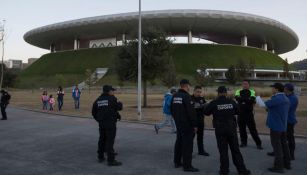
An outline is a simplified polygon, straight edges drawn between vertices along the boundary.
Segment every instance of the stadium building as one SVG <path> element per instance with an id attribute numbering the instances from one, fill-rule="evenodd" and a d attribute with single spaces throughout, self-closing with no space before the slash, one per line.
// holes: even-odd
<path id="1" fill-rule="evenodd" d="M 230 56 L 242 57 L 240 53 L 252 52 L 256 54 L 245 59 L 255 59 L 256 67 L 261 75 L 269 73 L 271 77 L 281 79 L 282 60 L 278 55 L 294 50 L 298 45 L 299 41 L 298 37 L 294 31 L 284 24 L 272 19 L 260 16 L 249 14 L 225 11 L 205 10 L 159 10 L 157 11 L 148 11 L 142 12 L 142 26 L 155 26 L 160 28 L 166 32 L 169 37 L 187 37 L 187 43 L 175 47 L 186 48 L 195 47 L 199 48 L 200 52 L 206 48 L 211 47 L 220 47 L 220 52 L 227 51 L 231 52 L 232 48 L 242 50 L 234 55 L 226 53 Z M 24 40 L 30 44 L 45 49 L 50 49 L 51 54 L 55 54 L 61 52 L 77 51 L 92 48 L 115 48 L 132 39 L 131 32 L 138 30 L 138 12 L 127 13 L 99 16 L 79 19 L 52 24 L 34 29 L 28 32 L 24 36 Z M 209 70 L 220 69 L 216 72 L 222 72 L 230 65 L 223 61 L 229 58 L 223 57 L 219 64 L 210 64 L 214 58 L 204 58 L 204 56 L 195 54 L 195 50 L 191 49 L 188 57 L 195 57 L 197 64 L 206 63 L 211 69 Z M 211 46 L 207 44 L 193 43 L 193 38 L 201 39 L 212 42 Z M 301 72 L 294 71 L 289 73 L 295 78 L 300 79 Z M 250 78 L 257 79 L 262 79 L 254 73 Z M 194 65 L 193 72 L 197 70 L 198 65 Z M 176 65 L 177 70 L 180 70 L 182 66 Z M 202 55 L 210 55 L 209 50 Z M 183 75 L 187 71 L 183 71 L 178 73 Z M 183 58 L 178 62 L 183 62 Z M 187 63 L 190 60 L 186 58 Z"/>

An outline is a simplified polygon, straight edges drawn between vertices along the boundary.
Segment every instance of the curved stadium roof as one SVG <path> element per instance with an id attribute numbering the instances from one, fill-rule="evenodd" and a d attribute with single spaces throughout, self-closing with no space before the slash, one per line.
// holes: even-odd
<path id="1" fill-rule="evenodd" d="M 285 25 L 275 20 L 260 16 L 243 13 L 225 11 L 205 10 L 160 10 L 156 11 L 146 11 L 142 12 L 142 26 L 151 25 L 160 27 L 171 36 L 187 36 L 190 29 L 193 33 L 193 37 L 201 38 L 221 44 L 240 44 L 242 36 L 246 35 L 248 38 L 248 46 L 260 47 L 264 43 L 268 43 L 268 49 L 274 49 L 276 53 L 281 54 L 292 50 L 297 47 L 299 40 L 295 32 Z M 136 31 L 138 26 L 138 12 L 132 12 L 130 13 L 125 13 L 92 17 L 79 19 L 57 23 L 37 28 L 27 32 L 24 36 L 25 41 L 40 48 L 49 49 L 51 43 L 56 43 L 64 41 L 70 41 L 76 38 L 81 39 L 91 39 L 110 38 L 124 34 L 128 34 L 132 31 Z"/>

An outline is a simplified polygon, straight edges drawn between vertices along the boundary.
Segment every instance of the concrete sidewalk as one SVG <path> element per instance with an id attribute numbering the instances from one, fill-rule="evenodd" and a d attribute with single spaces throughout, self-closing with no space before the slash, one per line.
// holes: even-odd
<path id="1" fill-rule="evenodd" d="M 105 163 L 101 164 L 97 163 L 96 159 L 96 155 L 98 136 L 98 127 L 96 121 L 86 118 L 76 118 L 32 112 L 13 108 L 8 108 L 8 114 L 9 120 L 5 121 L 0 121 L 0 175 L 42 175 L 46 174 L 51 175 L 109 175 L 117 174 L 124 175 L 134 175 L 143 174 L 149 175 L 190 174 L 203 174 L 214 175 L 218 174 L 219 164 L 219 156 L 213 131 L 205 131 L 205 148 L 210 153 L 210 157 L 203 157 L 196 154 L 198 148 L 194 148 L 195 152 L 193 161 L 193 165 L 201 170 L 199 173 L 186 173 L 179 169 L 174 169 L 172 161 L 175 136 L 166 129 L 155 135 L 152 125 L 139 124 L 119 122 L 117 138 L 115 148 L 118 153 L 117 159 L 123 162 L 123 166 L 119 167 L 108 167 Z M 252 172 L 252 174 L 270 174 L 266 169 L 272 166 L 273 158 L 266 156 L 267 152 L 272 150 L 268 136 L 261 136 L 265 150 L 257 150 L 252 140 L 249 140 L 250 146 L 241 150 L 247 166 Z M 296 160 L 292 162 L 293 170 L 287 171 L 285 174 L 305 175 L 307 171 L 307 140 L 303 139 L 297 139 Z M 231 161 L 230 166 L 231 174 L 237 174 L 237 173 Z"/>

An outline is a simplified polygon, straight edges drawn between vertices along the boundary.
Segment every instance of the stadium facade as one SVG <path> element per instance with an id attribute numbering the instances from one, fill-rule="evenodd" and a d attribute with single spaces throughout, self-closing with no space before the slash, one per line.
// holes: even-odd
<path id="1" fill-rule="evenodd" d="M 278 54 L 289 52 L 297 47 L 299 40 L 295 32 L 285 25 L 275 20 L 260 16 L 242 13 L 224 11 L 202 10 L 161 10 L 159 11 L 146 11 L 142 13 L 143 26 L 157 26 L 164 30 L 170 36 L 188 36 L 188 43 L 192 43 L 192 37 L 204 39 L 220 44 L 230 44 L 255 47 L 273 51 Z M 88 48 L 106 46 L 116 46 L 119 41 L 125 41 L 131 39 L 129 35 L 132 31 L 137 31 L 138 23 L 138 12 L 126 13 L 93 17 L 74 20 L 53 24 L 37 28 L 27 32 L 24 36 L 25 41 L 35 46 L 53 51 L 70 50 L 84 48 Z"/>

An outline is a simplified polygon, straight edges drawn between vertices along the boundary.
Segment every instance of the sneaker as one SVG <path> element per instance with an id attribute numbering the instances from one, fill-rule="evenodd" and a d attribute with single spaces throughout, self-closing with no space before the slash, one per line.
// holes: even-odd
<path id="1" fill-rule="evenodd" d="M 282 169 L 278 169 L 274 167 L 270 168 L 268 168 L 269 171 L 275 173 L 284 173 L 284 170 Z"/>
<path id="2" fill-rule="evenodd" d="M 121 162 L 114 160 L 115 161 L 108 162 L 108 166 L 120 166 L 123 164 Z"/>
<path id="3" fill-rule="evenodd" d="M 157 135 L 159 130 L 158 128 L 156 124 L 155 123 L 154 128 Z"/>

